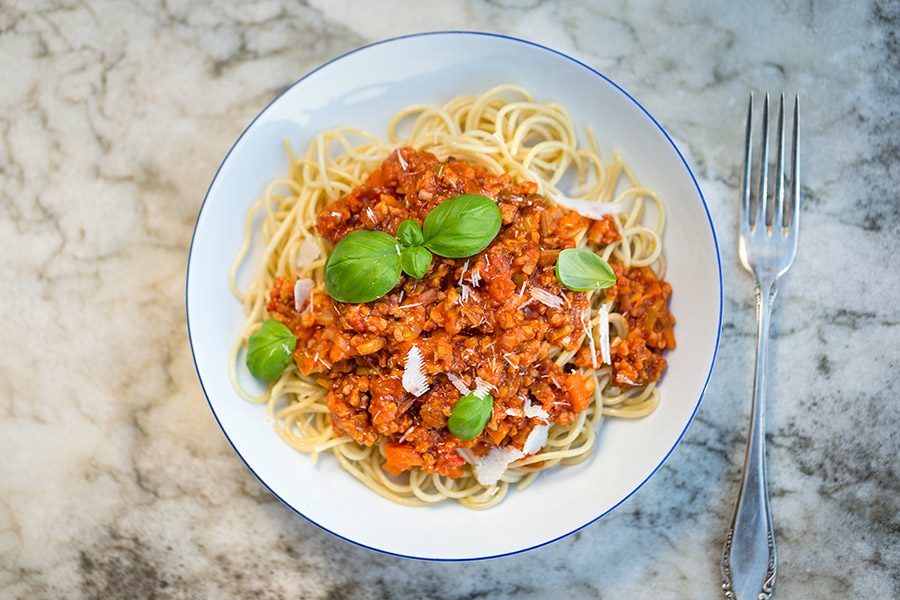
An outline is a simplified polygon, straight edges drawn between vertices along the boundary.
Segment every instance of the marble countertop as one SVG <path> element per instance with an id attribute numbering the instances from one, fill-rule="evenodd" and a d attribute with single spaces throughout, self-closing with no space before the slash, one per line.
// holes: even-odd
<path id="1" fill-rule="evenodd" d="M 0 279 L 4 287 L 0 328 L 0 598 L 255 598 L 366 599 L 719 598 L 719 553 L 737 487 L 748 423 L 755 331 L 751 279 L 738 267 L 734 235 L 746 96 L 751 89 L 802 95 L 804 217 L 800 252 L 775 306 L 768 444 L 772 500 L 780 558 L 775 598 L 900 598 L 900 403 L 895 396 L 900 383 L 900 274 L 894 253 L 900 234 L 900 10 L 898 2 L 616 2 L 448 0 L 435 5 L 397 0 L 368 4 L 334 0 L 190 3 L 45 0 L 0 5 Z M 208 184 L 234 139 L 267 102 L 308 70 L 353 48 L 391 36 L 437 28 L 491 30 L 558 48 L 606 74 L 635 96 L 677 140 L 698 177 L 720 236 L 726 296 L 718 360 L 703 405 L 683 441 L 658 473 L 622 507 L 572 537 L 521 555 L 475 563 L 426 563 L 384 556 L 342 541 L 306 522 L 271 496 L 234 454 L 210 412 L 193 367 L 184 317 L 185 268 L 193 224 Z"/>

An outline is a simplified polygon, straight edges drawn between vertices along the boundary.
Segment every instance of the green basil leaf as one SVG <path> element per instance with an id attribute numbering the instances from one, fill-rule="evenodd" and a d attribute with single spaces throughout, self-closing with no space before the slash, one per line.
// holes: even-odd
<path id="1" fill-rule="evenodd" d="M 461 440 L 468 441 L 476 438 L 483 430 L 491 416 L 493 407 L 493 399 L 490 394 L 486 394 L 482 397 L 477 396 L 472 392 L 459 399 L 453 408 L 448 423 L 448 427 L 451 434 Z"/>
<path id="2" fill-rule="evenodd" d="M 246 362 L 251 374 L 258 379 L 265 380 L 271 380 L 280 376 L 291 361 L 292 354 L 296 347 L 298 338 L 294 336 L 288 327 L 274 319 L 270 318 L 265 321 L 260 329 L 250 336 L 248 343 L 248 350 Z"/>
<path id="3" fill-rule="evenodd" d="M 324 269 L 324 280 L 326 292 L 334 299 L 341 302 L 362 303 L 371 301 L 382 297 L 396 285 L 400 276 L 400 248 L 395 238 L 383 232 L 367 230 L 356 230 L 348 234 L 337 243 L 328 257 Z"/>
<path id="4" fill-rule="evenodd" d="M 450 258 L 468 257 L 478 253 L 492 241 L 499 231 L 503 219 L 498 207 L 491 199 L 480 195 L 468 194 L 450 198 L 440 204 L 427 215 L 423 223 L 424 246 L 436 254 Z"/>
<path id="5" fill-rule="evenodd" d="M 400 261 L 402 270 L 412 277 L 419 279 L 425 275 L 432 262 L 432 254 L 424 247 L 419 246 L 415 247 L 409 247 L 404 249 L 401 254 Z"/>
<path id="6" fill-rule="evenodd" d="M 559 281 L 568 288 L 575 291 L 587 291 L 606 288 L 616 284 L 616 276 L 609 264 L 602 258 L 589 250 L 578 248 L 564 249 L 559 253 L 556 265 L 556 275 Z"/>
<path id="7" fill-rule="evenodd" d="M 401 244 L 405 246 L 420 246 L 424 241 L 422 231 L 417 221 L 410 219 L 406 219 L 400 223 L 397 233 L 397 237 Z"/>

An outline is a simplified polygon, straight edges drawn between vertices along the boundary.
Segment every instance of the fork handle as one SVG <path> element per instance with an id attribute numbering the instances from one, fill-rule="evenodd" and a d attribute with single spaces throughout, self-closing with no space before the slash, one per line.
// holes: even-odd
<path id="1" fill-rule="evenodd" d="M 742 478 L 732 520 L 725 540 L 722 564 L 723 590 L 727 599 L 734 600 L 767 600 L 772 594 L 776 573 L 776 555 L 766 473 L 765 446 L 765 386 L 766 360 L 772 305 L 777 291 L 775 280 L 757 282 L 756 297 L 758 323 L 757 350 L 750 429 Z"/>

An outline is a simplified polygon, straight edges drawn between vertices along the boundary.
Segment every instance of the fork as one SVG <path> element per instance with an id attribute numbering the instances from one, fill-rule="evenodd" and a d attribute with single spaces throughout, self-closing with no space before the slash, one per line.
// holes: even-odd
<path id="1" fill-rule="evenodd" d="M 793 122 L 790 189 L 787 204 L 785 200 L 784 163 L 784 96 L 782 92 L 778 118 L 773 195 L 768 197 L 768 143 L 769 95 L 765 96 L 755 202 L 751 195 L 751 163 L 753 96 L 751 92 L 746 129 L 745 159 L 740 203 L 739 254 L 743 267 L 753 275 L 755 282 L 756 310 L 758 319 L 757 348 L 750 429 L 742 477 L 731 523 L 725 540 L 722 563 L 723 592 L 731 600 L 767 599 L 772 595 L 776 574 L 776 552 L 767 481 L 765 454 L 765 389 L 766 361 L 772 305 L 777 291 L 777 281 L 791 266 L 797 251 L 799 222 L 798 135 L 799 97 L 795 97 Z"/>

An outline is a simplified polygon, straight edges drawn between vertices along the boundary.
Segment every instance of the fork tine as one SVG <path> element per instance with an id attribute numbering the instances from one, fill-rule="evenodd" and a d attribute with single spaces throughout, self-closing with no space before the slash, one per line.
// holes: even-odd
<path id="1" fill-rule="evenodd" d="M 763 115 L 762 135 L 760 149 L 760 155 L 757 190 L 757 206 L 756 215 L 753 225 L 754 230 L 757 225 L 764 224 L 766 215 L 766 211 L 768 186 L 768 129 L 769 107 L 769 96 L 767 92 L 765 96 Z"/>
<path id="2" fill-rule="evenodd" d="M 799 227 L 799 213 L 800 197 L 799 174 L 799 150 L 798 145 L 799 139 L 799 95 L 796 95 L 795 102 L 793 120 L 792 143 L 791 173 L 790 178 L 790 206 L 785 206 L 785 227 L 790 227 L 791 232 L 796 232 Z M 786 220 L 790 209 L 790 221 Z"/>
<path id="3" fill-rule="evenodd" d="M 780 105 L 778 119 L 776 138 L 776 151 L 774 181 L 774 196 L 772 205 L 768 207 L 767 218 L 767 226 L 776 227 L 783 226 L 784 184 L 784 143 L 785 139 L 784 132 L 784 93 L 782 92 L 780 98 Z"/>
<path id="4" fill-rule="evenodd" d="M 751 222 L 751 171 L 752 125 L 753 105 L 753 95 L 751 91 L 750 95 L 745 138 L 746 140 L 744 158 L 744 168 L 742 180 L 740 225 L 743 228 Z"/>

